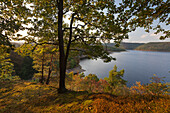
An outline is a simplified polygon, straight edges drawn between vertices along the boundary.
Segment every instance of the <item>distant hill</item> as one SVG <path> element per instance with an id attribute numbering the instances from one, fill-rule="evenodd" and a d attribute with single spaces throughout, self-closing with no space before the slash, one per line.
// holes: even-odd
<path id="1" fill-rule="evenodd" d="M 105 45 L 103 43 L 104 48 L 105 46 L 105 49 L 107 44 L 107 50 L 112 52 L 116 51 L 114 52 L 119 51 L 126 51 L 126 49 L 122 46 L 121 45 L 118 47 L 115 46 L 115 43 L 108 43 Z"/>
<path id="2" fill-rule="evenodd" d="M 148 51 L 159 51 L 170 52 L 170 42 L 149 42 L 151 43 L 147 43 L 143 45 L 137 47 L 135 50 Z"/>
<path id="3" fill-rule="evenodd" d="M 107 45 L 109 49 L 107 50 L 111 50 L 114 51 L 114 49 L 118 51 L 125 50 L 134 50 L 149 51 L 159 51 L 170 52 L 170 42 L 156 42 L 142 43 L 127 43 L 123 42 L 119 45 L 121 46 L 117 48 L 116 46 L 115 48 L 115 43 L 108 43 Z"/>
<path id="4" fill-rule="evenodd" d="M 122 51 L 129 50 L 133 50 L 139 46 L 143 45 L 145 43 L 126 43 L 122 42 L 119 47 L 115 47 L 115 43 L 107 43 L 107 45 L 109 49 L 108 50 L 112 49 L 110 50 L 114 51 Z"/>
<path id="5" fill-rule="evenodd" d="M 125 42 L 121 43 L 120 47 L 121 46 L 122 46 L 126 49 L 129 50 L 133 50 L 137 48 L 137 47 L 145 44 L 146 43 L 123 43 Z"/>

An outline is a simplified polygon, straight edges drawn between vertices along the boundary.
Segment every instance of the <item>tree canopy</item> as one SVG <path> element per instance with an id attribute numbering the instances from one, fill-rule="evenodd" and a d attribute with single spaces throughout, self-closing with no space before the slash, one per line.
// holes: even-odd
<path id="1" fill-rule="evenodd" d="M 155 34 L 161 33 L 165 34 L 159 38 L 162 39 L 170 38 L 170 30 L 164 27 L 167 25 L 169 25 L 170 21 L 169 12 L 170 14 L 169 4 L 170 6 L 170 1 L 168 0 L 122 0 L 122 3 L 120 3 L 120 7 L 119 7 L 123 12 L 119 16 L 119 20 L 125 21 L 129 21 L 128 24 L 131 29 L 132 27 L 134 31 L 137 27 L 143 27 L 147 33 L 148 32 L 151 30 L 151 29 L 155 31 Z M 154 21 L 157 20 L 158 22 Z"/>
<path id="2" fill-rule="evenodd" d="M 0 3 L 0 45 L 4 44 L 5 45 L 9 45 L 11 46 L 10 40 L 11 42 L 12 40 L 16 35 L 15 33 L 16 33 L 20 30 L 24 30 L 24 26 L 23 26 L 25 22 L 23 18 L 25 18 L 28 10 L 24 4 L 23 0 L 1 0 Z M 18 35 L 19 37 L 19 34 Z"/>

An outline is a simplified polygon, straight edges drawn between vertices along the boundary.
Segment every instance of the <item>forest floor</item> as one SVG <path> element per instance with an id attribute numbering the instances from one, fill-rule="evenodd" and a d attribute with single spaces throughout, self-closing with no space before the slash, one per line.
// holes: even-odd
<path id="1" fill-rule="evenodd" d="M 57 91 L 57 87 L 50 85 L 42 85 L 35 83 L 32 82 L 18 81 L 13 82 L 9 81 L 5 81 L 0 83 L 0 113 L 41 113 L 39 112 L 48 113 L 118 113 L 122 112 L 127 113 L 141 112 L 141 113 L 145 112 L 147 113 L 151 112 L 164 113 L 170 113 L 170 96 L 168 95 L 157 96 L 145 95 L 133 95 L 117 96 L 109 94 L 103 93 L 90 93 L 83 91 L 75 92 L 77 91 L 69 91 L 66 93 L 62 94 L 58 94 Z"/>

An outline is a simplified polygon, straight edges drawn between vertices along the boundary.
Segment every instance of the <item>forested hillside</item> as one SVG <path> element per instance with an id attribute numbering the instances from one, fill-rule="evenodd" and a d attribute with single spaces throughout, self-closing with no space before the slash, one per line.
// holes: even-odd
<path id="1" fill-rule="evenodd" d="M 117 44 L 113 43 L 108 43 L 106 44 L 109 51 L 110 50 L 115 51 L 119 51 L 132 50 L 136 49 L 137 47 L 142 45 L 145 43 L 129 43 L 124 42 L 120 43 L 119 47 L 114 46 Z"/>
<path id="2" fill-rule="evenodd" d="M 121 46 L 117 48 L 115 47 L 115 43 L 108 43 L 107 45 L 109 49 L 107 50 L 112 49 L 116 48 L 115 49 L 115 50 L 119 51 L 124 50 L 134 50 L 149 51 L 162 51 L 169 52 L 170 50 L 170 42 L 151 42 L 144 44 L 146 43 L 124 43 L 124 42 L 119 45 Z"/>
<path id="3" fill-rule="evenodd" d="M 126 49 L 122 46 L 121 45 L 118 47 L 115 46 L 115 43 L 106 43 L 108 44 L 104 45 L 105 49 L 107 49 L 107 51 L 112 52 L 113 52 L 116 51 L 114 52 L 119 51 L 126 51 Z"/>
<path id="4" fill-rule="evenodd" d="M 149 51 L 161 51 L 170 52 L 170 42 L 151 42 L 140 46 L 135 49 L 136 50 Z"/>
<path id="5" fill-rule="evenodd" d="M 144 43 L 121 43 L 121 47 L 122 45 L 125 49 L 129 50 L 133 50 L 139 46 L 144 45 Z"/>

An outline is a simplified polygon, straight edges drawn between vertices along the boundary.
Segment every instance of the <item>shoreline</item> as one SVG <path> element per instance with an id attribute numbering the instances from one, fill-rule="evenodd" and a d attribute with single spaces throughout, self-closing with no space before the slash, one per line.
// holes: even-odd
<path id="1" fill-rule="evenodd" d="M 82 67 L 80 65 L 76 67 L 71 69 L 67 69 L 66 72 L 68 73 L 73 72 L 75 74 L 81 73 L 87 70 L 82 69 Z"/>

